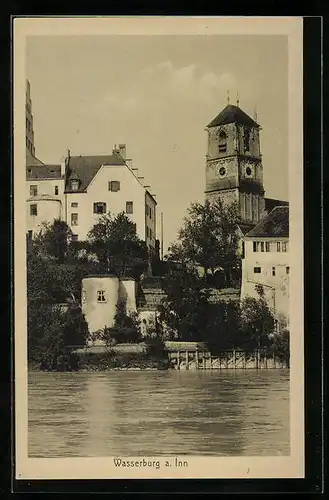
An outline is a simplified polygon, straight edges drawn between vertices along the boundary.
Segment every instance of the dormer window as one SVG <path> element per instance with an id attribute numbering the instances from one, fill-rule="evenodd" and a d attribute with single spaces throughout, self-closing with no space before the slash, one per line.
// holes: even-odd
<path id="1" fill-rule="evenodd" d="M 220 153 L 226 152 L 227 148 L 227 136 L 225 132 L 223 131 L 221 131 L 219 135 L 218 149 Z"/>
<path id="2" fill-rule="evenodd" d="M 73 191 L 77 191 L 79 188 L 79 180 L 71 180 L 70 182 L 71 186 L 71 190 Z"/>

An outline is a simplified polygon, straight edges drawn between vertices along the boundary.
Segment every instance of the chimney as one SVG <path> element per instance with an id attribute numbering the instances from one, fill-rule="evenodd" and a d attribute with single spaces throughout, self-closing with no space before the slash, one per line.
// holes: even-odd
<path id="1" fill-rule="evenodd" d="M 124 144 L 119 144 L 119 153 L 124 160 L 126 159 L 126 145 Z"/>

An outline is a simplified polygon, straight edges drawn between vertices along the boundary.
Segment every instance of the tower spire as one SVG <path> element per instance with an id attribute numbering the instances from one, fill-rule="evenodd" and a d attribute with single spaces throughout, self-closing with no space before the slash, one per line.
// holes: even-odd
<path id="1" fill-rule="evenodd" d="M 257 105 L 255 105 L 254 110 L 254 120 L 257 124 Z"/>
<path id="2" fill-rule="evenodd" d="M 231 91 L 227 90 L 227 102 L 229 105 L 230 101 L 230 92 Z"/>
<path id="3" fill-rule="evenodd" d="M 237 100 L 236 103 L 237 101 L 237 105 L 239 108 L 239 101 L 240 103 L 239 94 L 238 92 L 236 96 Z"/>

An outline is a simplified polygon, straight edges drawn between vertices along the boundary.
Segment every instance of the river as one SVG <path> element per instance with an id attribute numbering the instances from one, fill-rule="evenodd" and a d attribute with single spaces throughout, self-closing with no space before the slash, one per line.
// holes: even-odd
<path id="1" fill-rule="evenodd" d="M 30 457 L 70 457 L 187 455 L 240 456 L 266 456 L 289 455 L 289 370 L 251 370 L 171 371 L 130 371 L 57 373 L 29 372 L 28 400 L 29 412 L 28 443 Z"/>

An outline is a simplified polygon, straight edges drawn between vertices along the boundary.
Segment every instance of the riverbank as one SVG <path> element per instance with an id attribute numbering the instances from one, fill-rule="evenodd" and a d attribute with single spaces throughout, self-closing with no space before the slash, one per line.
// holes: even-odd
<path id="1" fill-rule="evenodd" d="M 60 356 L 55 363 L 51 363 L 52 369 L 37 363 L 29 366 L 29 371 L 68 372 L 80 371 L 84 372 L 103 371 L 161 371 L 170 369 L 179 370 L 250 370 L 285 369 L 289 369 L 289 353 L 279 355 L 272 351 L 259 349 L 249 352 L 234 349 L 222 351 L 214 355 L 203 345 L 194 343 L 174 342 L 168 342 L 166 346 L 147 346 L 143 343 L 137 344 L 121 344 L 111 347 L 102 345 L 85 347 L 66 351 L 66 355 Z"/>

